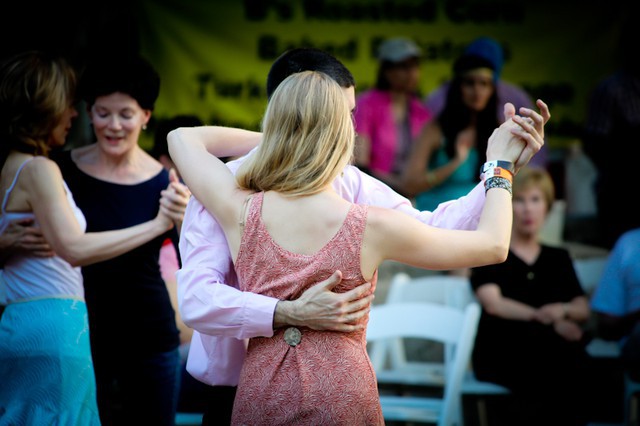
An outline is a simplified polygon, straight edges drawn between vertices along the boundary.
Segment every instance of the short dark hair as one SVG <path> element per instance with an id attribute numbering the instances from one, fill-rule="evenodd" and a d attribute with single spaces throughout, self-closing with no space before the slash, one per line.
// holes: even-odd
<path id="1" fill-rule="evenodd" d="M 170 131 L 180 127 L 193 127 L 202 126 L 204 123 L 198 116 L 186 114 L 187 115 L 179 115 L 163 120 L 159 121 L 154 132 L 154 144 L 150 152 L 150 153 L 154 158 L 159 159 L 161 155 L 165 155 L 169 156 L 167 140 L 167 136 Z"/>
<path id="2" fill-rule="evenodd" d="M 267 97 L 270 99 L 273 93 L 280 83 L 290 75 L 296 73 L 304 71 L 316 71 L 325 73 L 339 84 L 342 88 L 355 87 L 355 80 L 352 74 L 342 62 L 329 53 L 319 49 L 306 47 L 307 48 L 296 48 L 288 50 L 278 57 L 271 67 L 267 77 Z"/>
<path id="3" fill-rule="evenodd" d="M 158 98 L 160 87 L 160 78 L 158 73 L 146 59 L 137 55 L 127 55 L 119 58 L 108 57 L 89 61 L 80 79 L 79 90 L 80 97 L 90 106 L 94 103 L 97 97 L 109 95 L 118 92 L 124 93 L 134 98 L 143 109 L 153 110 L 155 102 Z"/>

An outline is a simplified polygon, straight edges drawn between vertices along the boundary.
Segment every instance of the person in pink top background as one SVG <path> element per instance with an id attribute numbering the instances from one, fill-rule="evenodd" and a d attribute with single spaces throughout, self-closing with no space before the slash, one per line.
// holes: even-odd
<path id="1" fill-rule="evenodd" d="M 397 37 L 385 40 L 379 47 L 377 55 L 379 62 L 375 87 L 360 93 L 356 99 L 356 107 L 353 113 L 357 136 L 355 155 L 355 165 L 403 194 L 401 175 L 410 152 L 413 139 L 418 136 L 422 128 L 431 119 L 432 114 L 419 98 L 417 90 L 420 79 L 420 59 L 423 51 L 409 38 Z"/>
<path id="2" fill-rule="evenodd" d="M 371 285 L 367 283 L 345 293 L 335 293 L 331 290 L 340 282 L 339 276 L 335 275 L 308 289 L 297 300 L 285 300 L 239 290 L 237 279 L 224 233 L 217 222 L 196 197 L 191 197 L 185 213 L 180 241 L 182 268 L 177 272 L 179 308 L 183 321 L 194 330 L 187 365 L 188 371 L 199 380 L 212 386 L 216 395 L 204 416 L 203 424 L 224 424 L 225 416 L 230 421 L 233 397 L 246 352 L 246 339 L 259 336 L 271 337 L 276 329 L 286 326 L 305 326 L 315 330 L 354 331 L 362 327 L 357 322 L 368 313 L 373 296 L 369 294 Z M 480 182 L 468 195 L 441 205 L 433 212 L 421 212 L 412 207 L 411 202 L 380 181 L 364 173 L 354 166 L 347 166 L 342 175 L 333 183 L 337 193 L 348 201 L 399 210 L 427 224 L 446 229 L 476 229 L 485 198 L 485 190 Z M 349 70 L 335 57 L 324 51 L 308 48 L 298 48 L 287 51 L 273 63 L 267 79 L 267 92 L 269 97 L 279 84 L 290 74 L 306 70 L 317 70 L 328 74 L 343 88 L 355 87 L 355 81 Z M 487 150 L 487 160 L 506 159 L 514 162 L 518 168 L 527 163 L 541 147 L 532 142 L 520 153 L 514 155 L 511 145 L 502 141 L 491 141 Z M 255 146 L 261 137 L 260 133 L 226 128 L 225 139 L 239 146 Z M 226 163 L 234 174 L 246 157 Z M 545 103 L 538 102 L 545 123 L 549 119 L 549 113 Z M 521 114 L 528 116 L 535 113 L 531 110 L 520 110 Z M 512 116 L 515 111 L 510 107 L 505 110 Z"/>

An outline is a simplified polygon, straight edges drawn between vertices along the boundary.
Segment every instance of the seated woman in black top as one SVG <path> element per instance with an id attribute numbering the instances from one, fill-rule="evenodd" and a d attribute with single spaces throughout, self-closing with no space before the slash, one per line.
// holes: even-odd
<path id="1" fill-rule="evenodd" d="M 575 273 L 569 252 L 565 249 L 543 245 L 539 241 L 540 232 L 554 199 L 553 181 L 544 169 L 524 168 L 513 179 L 513 229 L 508 257 L 505 263 L 472 269 L 471 284 L 483 308 L 472 359 L 475 373 L 478 379 L 498 383 L 512 390 L 514 414 L 518 416 L 517 423 L 510 419 L 509 424 L 528 425 L 570 425 L 585 424 L 585 408 L 576 404 L 585 404 L 588 392 L 586 384 L 593 376 L 586 372 L 590 367 L 591 359 L 585 350 L 583 326 L 590 316 L 588 301 Z"/>

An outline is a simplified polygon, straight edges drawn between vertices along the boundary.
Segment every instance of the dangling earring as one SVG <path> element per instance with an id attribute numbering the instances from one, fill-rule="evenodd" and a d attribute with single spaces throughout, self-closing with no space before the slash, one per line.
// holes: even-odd
<path id="1" fill-rule="evenodd" d="M 147 128 L 147 124 L 143 124 L 142 126 L 142 130 L 146 130 Z"/>

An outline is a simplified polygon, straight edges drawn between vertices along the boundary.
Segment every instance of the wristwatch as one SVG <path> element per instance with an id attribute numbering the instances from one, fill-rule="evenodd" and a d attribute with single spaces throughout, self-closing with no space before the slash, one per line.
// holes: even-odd
<path id="1" fill-rule="evenodd" d="M 514 174 L 515 170 L 514 164 L 510 161 L 499 160 L 490 161 L 486 162 L 481 166 L 480 171 L 480 175 L 484 174 L 488 170 L 492 168 L 498 167 L 503 168 Z"/>

